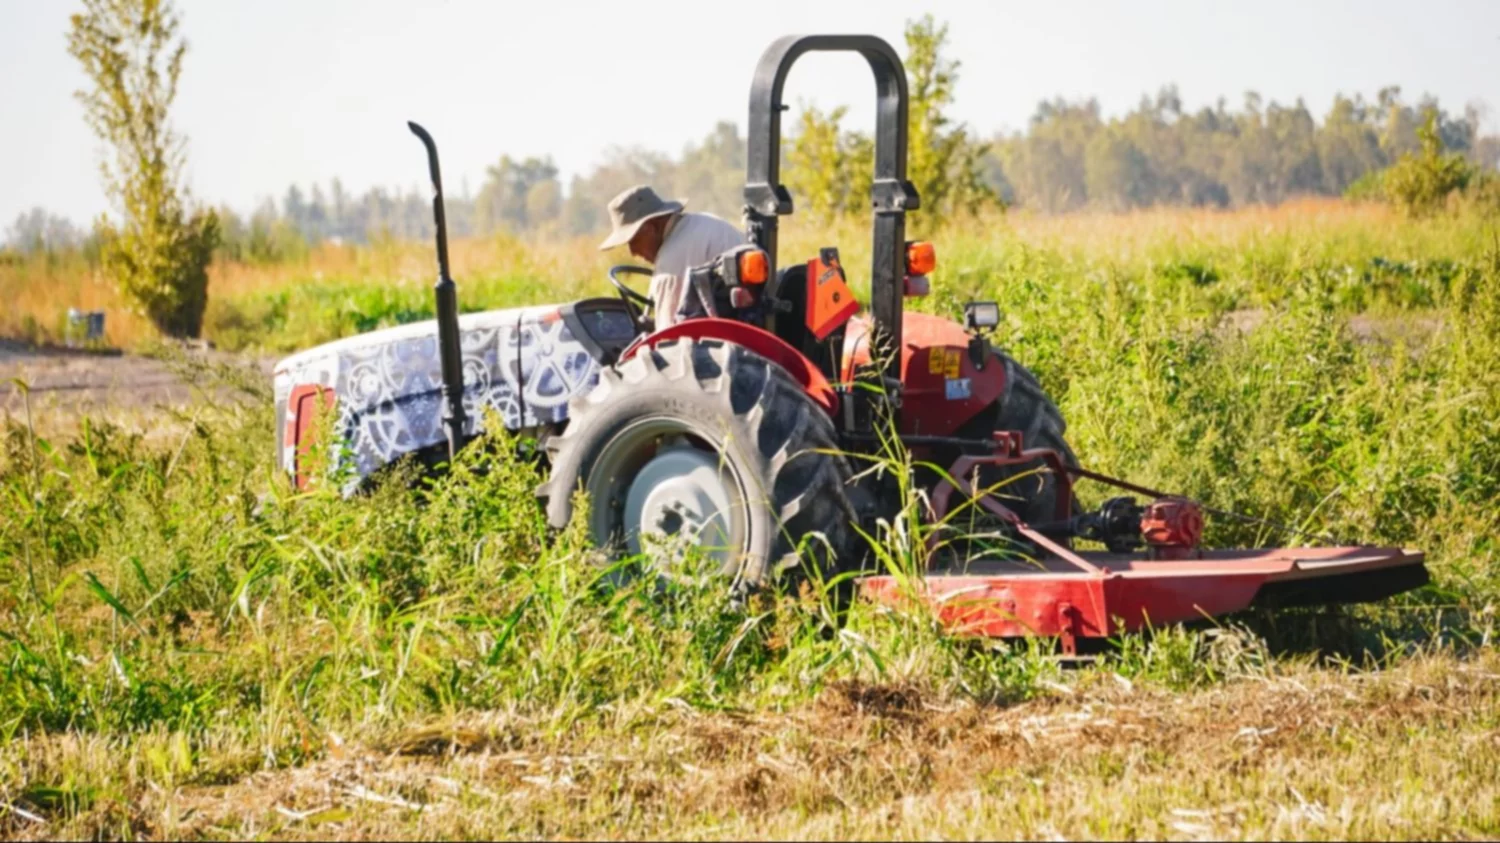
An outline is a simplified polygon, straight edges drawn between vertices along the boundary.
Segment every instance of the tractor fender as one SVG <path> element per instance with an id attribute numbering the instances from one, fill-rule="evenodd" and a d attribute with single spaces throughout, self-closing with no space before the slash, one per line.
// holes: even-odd
<path id="1" fill-rule="evenodd" d="M 621 355 L 622 361 L 633 356 L 643 348 L 652 347 L 671 340 L 686 339 L 694 340 L 715 339 L 741 346 L 778 365 L 787 372 L 820 407 L 831 416 L 835 417 L 840 405 L 838 396 L 822 372 L 794 347 L 777 336 L 760 328 L 733 320 L 713 317 L 704 317 L 684 321 L 646 336 L 629 347 Z"/>

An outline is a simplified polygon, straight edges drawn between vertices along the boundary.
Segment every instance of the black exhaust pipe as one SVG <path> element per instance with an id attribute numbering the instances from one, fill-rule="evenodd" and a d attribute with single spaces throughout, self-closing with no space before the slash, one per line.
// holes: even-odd
<path id="1" fill-rule="evenodd" d="M 450 460 L 464 444 L 464 428 L 466 417 L 463 406 L 463 377 L 456 294 L 456 285 L 450 274 L 445 213 L 438 156 L 434 140 L 424 128 L 415 122 L 408 121 L 408 127 L 422 142 L 426 149 L 433 188 L 433 207 L 438 265 L 438 279 L 434 286 L 444 409 Z"/>

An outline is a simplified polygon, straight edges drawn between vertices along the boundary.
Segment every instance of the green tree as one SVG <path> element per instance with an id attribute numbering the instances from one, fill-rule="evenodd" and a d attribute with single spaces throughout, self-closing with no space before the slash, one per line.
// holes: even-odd
<path id="1" fill-rule="evenodd" d="M 1364 175 L 1379 170 L 1385 163 L 1378 134 L 1371 125 L 1369 110 L 1361 97 L 1348 98 L 1339 94 L 1317 133 L 1318 155 L 1323 176 L 1323 191 L 1335 195 L 1341 194 Z"/>
<path id="2" fill-rule="evenodd" d="M 1474 177 L 1474 166 L 1460 153 L 1446 153 L 1439 129 L 1437 109 L 1429 108 L 1417 132 L 1421 151 L 1406 153 L 1381 176 L 1383 193 L 1407 213 L 1414 216 L 1426 215 L 1441 209 L 1451 194 L 1464 189 Z"/>
<path id="3" fill-rule="evenodd" d="M 699 143 L 686 145 L 673 179 L 674 198 L 689 199 L 698 210 L 711 212 L 729 221 L 738 222 L 741 217 L 746 160 L 746 143 L 736 124 L 730 121 L 718 121 L 711 132 Z"/>
<path id="4" fill-rule="evenodd" d="M 1103 126 L 1097 100 L 1074 104 L 1057 99 L 1039 104 L 1026 133 L 1017 135 L 1001 146 L 998 152 L 1008 180 L 1014 187 L 1017 202 L 1050 212 L 1060 212 L 1081 207 L 1088 199 L 1085 172 L 1085 151 L 1090 140 Z"/>
<path id="5" fill-rule="evenodd" d="M 999 204 L 999 197 L 985 176 L 996 167 L 986 160 L 987 145 L 976 143 L 964 125 L 954 125 L 946 113 L 953 102 L 953 89 L 958 77 L 959 62 L 943 57 L 949 32 L 929 15 L 906 24 L 907 56 L 905 60 L 908 84 L 908 178 L 918 190 L 923 211 L 929 218 L 961 211 L 971 212 L 986 204 Z M 873 179 L 874 143 L 870 133 L 845 130 L 841 125 L 848 108 L 840 106 L 825 114 L 814 106 L 803 108 L 786 152 L 786 182 L 800 208 L 822 218 L 867 211 Z"/>
<path id="6" fill-rule="evenodd" d="M 960 62 L 944 57 L 943 52 L 948 42 L 948 25 L 937 25 L 931 13 L 918 20 L 907 22 L 905 34 L 909 103 L 909 137 L 908 178 L 917 189 L 924 209 L 938 216 L 960 210 L 972 212 L 997 200 L 996 193 L 984 180 L 987 145 L 975 142 L 964 125 L 954 125 L 947 113 L 953 103 Z"/>
<path id="7" fill-rule="evenodd" d="M 1113 210 L 1126 210 L 1147 205 L 1152 201 L 1150 164 L 1144 155 L 1131 140 L 1115 129 L 1097 133 L 1085 147 L 1085 176 L 1087 193 L 1091 201 L 1100 206 Z"/>
<path id="8" fill-rule="evenodd" d="M 786 181 L 799 211 L 823 220 L 851 212 L 868 201 L 868 187 L 864 194 L 856 194 L 854 170 L 858 168 L 870 169 L 874 161 L 863 156 L 855 158 L 851 149 L 856 143 L 852 135 L 842 129 L 841 122 L 848 109 L 841 105 L 826 114 L 814 107 L 804 107 L 798 119 L 798 125 L 786 153 Z M 871 177 L 867 174 L 864 179 L 867 185 Z"/>
<path id="9" fill-rule="evenodd" d="M 1295 194 L 1315 192 L 1321 188 L 1323 175 L 1316 142 L 1317 126 L 1300 97 L 1293 107 L 1287 108 L 1273 103 L 1267 112 L 1267 129 L 1270 135 L 1274 152 L 1271 174 L 1273 201 L 1279 202 Z"/>
<path id="10" fill-rule="evenodd" d="M 74 225 L 67 219 L 50 213 L 40 207 L 34 207 L 31 211 L 20 214 L 7 231 L 3 242 L 20 253 L 58 253 L 79 246 L 83 239 Z"/>
<path id="11" fill-rule="evenodd" d="M 525 231 L 554 218 L 561 210 L 560 185 L 556 194 L 557 200 L 553 202 L 545 189 L 537 191 L 535 200 L 530 198 L 534 189 L 547 182 L 556 183 L 558 169 L 550 158 L 530 157 L 520 161 L 504 154 L 496 165 L 487 168 L 487 178 L 476 199 L 477 225 L 483 233 L 503 228 L 513 231 Z M 547 217 L 534 217 L 533 214 L 547 214 Z"/>
<path id="12" fill-rule="evenodd" d="M 219 237 L 218 217 L 212 209 L 188 209 L 187 192 L 178 178 L 185 160 L 185 140 L 170 127 L 169 112 L 176 95 L 187 44 L 178 35 L 180 20 L 169 0 L 84 0 L 84 12 L 72 15 L 68 39 L 68 52 L 79 61 L 93 88 L 77 92 L 89 125 L 114 153 L 100 165 L 106 190 L 122 215 L 119 227 L 106 218 L 98 220 L 102 263 L 124 293 L 162 332 L 174 336 L 198 337 L 207 300 L 207 268 Z"/>
<path id="13" fill-rule="evenodd" d="M 608 202 L 622 190 L 637 184 L 650 184 L 662 197 L 673 198 L 677 196 L 672 161 L 665 155 L 638 147 L 612 147 L 606 151 L 604 161 L 595 166 L 587 177 L 576 176 L 570 181 L 568 195 L 561 208 L 560 228 L 567 234 L 597 234 L 608 229 L 608 221 L 605 209 Z"/>
<path id="14" fill-rule="evenodd" d="M 525 196 L 525 213 L 528 224 L 533 227 L 551 223 L 557 220 L 562 210 L 562 200 L 561 185 L 555 177 L 533 183 L 528 189 Z"/>

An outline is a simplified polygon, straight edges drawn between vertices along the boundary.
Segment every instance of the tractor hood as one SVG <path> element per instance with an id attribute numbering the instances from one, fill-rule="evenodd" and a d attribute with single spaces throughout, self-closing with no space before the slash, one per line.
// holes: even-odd
<path id="1" fill-rule="evenodd" d="M 433 339 L 437 336 L 436 320 L 426 320 L 355 335 L 320 345 L 285 358 L 276 364 L 272 377 L 304 367 L 313 362 L 342 355 L 358 355 L 369 350 L 414 340 Z M 528 309 L 541 314 L 558 308 L 538 308 L 492 311 L 460 316 L 460 329 L 465 332 L 495 328 L 507 324 L 514 327 L 519 314 L 523 319 Z"/>
<path id="2" fill-rule="evenodd" d="M 298 353 L 276 364 L 272 377 L 295 371 L 325 360 L 335 360 L 342 356 L 364 356 L 370 351 L 397 345 L 410 345 L 412 341 L 437 343 L 438 329 L 437 320 L 427 320 L 336 340 Z M 556 305 L 551 308 L 519 308 L 508 311 L 487 311 L 482 314 L 469 314 L 459 318 L 459 330 L 464 333 L 493 330 L 503 326 L 516 327 L 517 320 L 536 321 L 548 314 L 556 314 Z M 437 361 L 437 345 L 433 345 L 432 354 Z"/>
<path id="3" fill-rule="evenodd" d="M 403 455 L 446 444 L 442 421 L 442 379 L 435 319 L 332 341 L 281 360 L 273 371 L 281 465 L 295 476 L 311 416 L 318 404 L 331 405 L 356 481 Z M 501 310 L 466 315 L 459 319 L 467 435 L 482 433 L 485 411 L 493 408 L 507 429 L 520 430 L 564 421 L 569 399 L 596 385 L 602 359 L 634 338 L 634 324 L 618 300 L 589 300 L 571 304 Z"/>

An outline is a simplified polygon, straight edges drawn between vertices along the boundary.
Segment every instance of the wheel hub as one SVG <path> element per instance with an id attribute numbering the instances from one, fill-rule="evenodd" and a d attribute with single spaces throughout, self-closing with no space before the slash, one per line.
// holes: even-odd
<path id="1" fill-rule="evenodd" d="M 664 448 L 641 468 L 628 488 L 623 513 L 624 533 L 631 553 L 641 553 L 643 536 L 675 537 L 682 536 L 687 543 L 700 546 L 705 555 L 722 565 L 732 558 L 730 513 L 732 502 L 730 491 L 732 481 L 720 467 L 718 455 L 683 443 Z"/>

